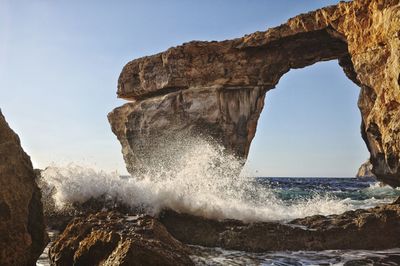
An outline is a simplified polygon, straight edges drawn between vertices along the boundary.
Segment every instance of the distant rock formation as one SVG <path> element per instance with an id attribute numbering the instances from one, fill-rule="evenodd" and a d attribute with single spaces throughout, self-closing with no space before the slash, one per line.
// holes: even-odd
<path id="1" fill-rule="evenodd" d="M 349 2 L 344 2 L 292 18 L 287 23 L 263 32 L 256 32 L 237 39 L 218 42 L 190 42 L 158 54 L 130 61 L 123 69 L 118 81 L 118 97 L 133 101 L 115 109 L 109 116 L 109 121 L 122 146 L 123 154 L 130 174 L 140 169 L 140 165 L 152 163 L 151 152 L 155 146 L 160 150 L 164 141 L 181 133 L 208 136 L 223 144 L 228 150 L 243 159 L 247 157 L 251 142 L 255 134 L 258 118 L 263 108 L 265 93 L 275 87 L 281 77 L 291 69 L 302 68 L 320 61 L 337 59 L 345 74 L 361 88 L 358 105 L 362 115 L 361 133 L 371 154 L 371 162 L 378 179 L 392 186 L 400 186 L 400 79 L 400 0 L 356 0 Z"/>
<path id="2" fill-rule="evenodd" d="M 48 239 L 45 229 L 41 199 L 41 194 L 35 182 L 35 174 L 29 157 L 23 150 L 20 145 L 19 137 L 11 130 L 0 110 L 0 265 L 36 265 L 36 261 L 46 246 Z"/>
<path id="3" fill-rule="evenodd" d="M 372 167 L 373 167 L 370 161 L 369 160 L 365 162 L 360 166 L 360 167 L 356 175 L 356 177 L 361 179 L 366 178 L 376 178 L 375 174 L 372 171 Z"/>

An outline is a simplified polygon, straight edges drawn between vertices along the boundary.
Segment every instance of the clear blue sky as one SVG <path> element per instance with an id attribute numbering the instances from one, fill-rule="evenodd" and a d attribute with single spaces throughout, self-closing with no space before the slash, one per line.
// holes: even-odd
<path id="1" fill-rule="evenodd" d="M 11 125 L 21 137 L 24 148 L 31 156 L 36 167 L 44 167 L 50 163 L 84 162 L 108 170 L 125 171 L 119 144 L 111 131 L 106 117 L 107 113 L 125 102 L 115 98 L 117 77 L 125 63 L 135 58 L 156 53 L 190 40 L 220 40 L 232 38 L 281 24 L 294 15 L 338 2 L 318 0 L 236 0 L 125 1 L 31 0 L 0 0 L 0 107 Z M 360 116 L 356 105 L 359 89 L 346 78 L 335 61 L 289 72 L 282 79 L 276 89 L 267 95 L 266 104 L 251 151 L 249 165 L 261 175 L 287 176 L 291 175 L 304 176 L 316 175 L 343 176 L 353 175 L 360 163 L 369 156 L 359 133 Z"/>

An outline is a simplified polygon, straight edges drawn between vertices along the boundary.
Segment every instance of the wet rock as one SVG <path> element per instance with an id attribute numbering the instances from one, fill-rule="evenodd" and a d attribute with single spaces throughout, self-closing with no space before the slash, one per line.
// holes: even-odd
<path id="1" fill-rule="evenodd" d="M 133 214 L 137 215 L 143 213 L 142 209 L 138 209 L 128 206 L 117 199 L 105 195 L 101 195 L 101 196 L 94 198 L 93 197 L 83 202 L 73 202 L 72 204 L 64 206 L 63 208 L 56 208 L 51 211 L 45 212 L 45 216 L 46 224 L 50 229 L 59 231 L 63 231 L 70 221 L 76 217 L 83 217 L 103 211 L 116 211 L 125 214 Z"/>
<path id="2" fill-rule="evenodd" d="M 324 216 L 318 215 L 294 220 L 290 223 L 266 222 L 260 222 L 247 224 L 242 222 L 233 220 L 217 221 L 185 214 L 181 214 L 171 211 L 165 211 L 160 216 L 160 220 L 174 237 L 184 243 L 213 247 L 219 247 L 230 249 L 257 252 L 265 251 L 300 250 L 356 249 L 388 249 L 400 246 L 400 204 L 390 204 L 384 206 L 363 210 L 349 211 L 339 215 Z"/>
<path id="3" fill-rule="evenodd" d="M 117 211 L 123 213 L 128 213 L 133 211 L 132 207 L 129 206 L 114 198 L 110 196 L 105 195 L 101 195 L 101 196 L 94 198 L 93 197 L 83 202 L 75 202 L 72 204 L 72 208 L 77 212 L 81 214 L 90 214 L 95 213 L 106 210 L 107 211 Z"/>
<path id="4" fill-rule="evenodd" d="M 163 225 L 155 219 L 149 216 L 135 216 L 129 217 L 116 212 L 101 212 L 96 214 L 92 214 L 86 217 L 76 218 L 71 222 L 50 248 L 49 254 L 52 265 L 167 265 L 194 265 L 189 256 L 189 249 L 169 234 Z"/>
<path id="5" fill-rule="evenodd" d="M 71 214 L 61 213 L 54 213 L 48 216 L 45 216 L 45 221 L 46 225 L 49 230 L 59 231 L 63 231 L 70 222 L 72 220 L 76 217 Z"/>
<path id="6" fill-rule="evenodd" d="M 118 84 L 118 96 L 132 101 L 108 114 L 110 123 L 121 144 L 128 171 L 133 174 L 140 170 L 140 165 L 151 165 L 154 161 L 154 155 L 168 156 L 167 146 L 162 146 L 167 140 L 184 139 L 177 143 L 184 143 L 187 135 L 208 136 L 226 147 L 227 151 L 245 159 L 256 130 L 258 118 L 263 108 L 265 93 L 274 88 L 282 76 L 291 69 L 302 68 L 320 61 L 337 59 L 345 74 L 361 88 L 358 106 L 362 115 L 361 133 L 371 154 L 372 171 L 380 181 L 393 186 L 400 186 L 400 96 L 399 92 L 400 63 L 400 5 L 398 0 L 385 1 L 377 0 L 355 0 L 338 4 L 294 17 L 284 24 L 266 31 L 256 32 L 237 39 L 218 42 L 191 42 L 169 49 L 165 52 L 131 61 L 122 70 Z M 169 155 L 174 154 L 177 148 L 169 150 Z"/>
<path id="7" fill-rule="evenodd" d="M 23 150 L 20 144 L 19 137 L 11 130 L 4 117 L 0 111 L 0 265 L 35 265 L 37 260 L 47 244 L 48 238 L 45 229 L 41 199 L 41 194 L 35 182 L 35 176 L 29 156 Z"/>

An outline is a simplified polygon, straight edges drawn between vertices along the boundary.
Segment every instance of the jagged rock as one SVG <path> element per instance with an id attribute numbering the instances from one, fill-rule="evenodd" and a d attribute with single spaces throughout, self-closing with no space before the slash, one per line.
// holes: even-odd
<path id="1" fill-rule="evenodd" d="M 184 243 L 212 247 L 219 247 L 230 249 L 257 252 L 267 251 L 300 250 L 358 249 L 384 249 L 400 247 L 400 204 L 390 204 L 366 210 L 349 211 L 339 215 L 323 216 L 319 215 L 298 219 L 286 224 L 275 222 L 260 222 L 247 224 L 236 220 L 218 221 L 186 214 L 180 214 L 173 211 L 165 211 L 159 219 L 173 236 Z"/>
<path id="2" fill-rule="evenodd" d="M 373 179 L 377 177 L 373 174 L 372 169 L 373 167 L 369 160 L 365 162 L 360 166 L 360 167 L 356 175 L 357 178 L 363 179 L 367 178 L 368 179 Z"/>
<path id="3" fill-rule="evenodd" d="M 42 205 L 41 200 L 41 194 L 35 182 L 35 174 L 29 157 L 23 150 L 20 144 L 19 137 L 11 130 L 0 110 L 0 265 L 35 265 L 37 260 L 48 242 L 48 238 L 45 230 Z"/>
<path id="4" fill-rule="evenodd" d="M 146 215 L 130 216 L 123 215 L 117 212 L 102 212 L 85 217 L 75 218 L 53 244 L 50 248 L 49 254 L 52 265 L 193 265 L 189 256 L 190 248 L 181 243 L 196 245 L 254 252 L 296 250 L 362 249 L 369 250 L 394 248 L 400 246 L 400 204 L 394 203 L 365 210 L 349 211 L 339 215 L 322 216 L 318 215 L 297 219 L 289 223 L 269 222 L 246 223 L 236 220 L 227 220 L 219 221 L 186 214 L 180 214 L 171 210 L 163 211 L 157 219 Z"/>
<path id="5" fill-rule="evenodd" d="M 124 68 L 118 81 L 118 96 L 132 101 L 110 113 L 109 118 L 113 131 L 121 142 L 128 171 L 133 174 L 140 170 L 140 166 L 153 163 L 154 147 L 162 148 L 166 140 L 175 140 L 191 134 L 210 136 L 241 158 L 245 159 L 256 130 L 257 121 L 263 108 L 265 93 L 275 87 L 281 76 L 291 69 L 305 67 L 319 61 L 337 59 L 347 76 L 362 88 L 358 103 L 362 116 L 361 132 L 370 152 L 374 172 L 379 180 L 393 186 L 400 186 L 400 58 L 400 0 L 356 0 L 351 2 L 344 2 L 292 18 L 281 26 L 235 39 L 219 42 L 190 42 L 156 55 L 141 58 L 130 62 Z"/>
<path id="6" fill-rule="evenodd" d="M 92 214 L 87 217 L 75 218 L 52 245 L 49 250 L 49 254 L 52 265 L 107 265 L 111 266 L 120 265 L 194 265 L 189 256 L 189 249 L 180 242 L 170 235 L 163 225 L 155 219 L 149 216 L 140 216 L 128 217 L 116 212 L 101 212 L 96 214 Z"/>

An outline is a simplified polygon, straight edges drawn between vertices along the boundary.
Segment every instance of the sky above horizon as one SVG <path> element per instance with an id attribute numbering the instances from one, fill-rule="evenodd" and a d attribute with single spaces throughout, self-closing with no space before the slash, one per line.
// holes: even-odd
<path id="1" fill-rule="evenodd" d="M 126 173 L 119 143 L 111 131 L 107 118 L 107 113 L 126 102 L 116 98 L 116 85 L 119 74 L 123 66 L 132 59 L 160 52 L 174 46 L 193 40 L 224 40 L 276 26 L 296 15 L 339 2 L 331 0 L 307 0 L 303 1 L 287 0 L 213 0 L 191 1 L 182 0 L 162 1 L 103 1 L 0 0 L 0 108 L 11 126 L 20 136 L 23 147 L 31 157 L 35 167 L 44 168 L 50 164 L 83 163 L 107 170 L 117 170 L 121 173 Z M 368 158 L 368 152 L 360 136 L 360 115 L 357 105 L 359 88 L 346 78 L 335 60 L 316 64 L 307 68 L 291 71 L 282 78 L 276 88 L 267 94 L 265 107 L 261 115 L 256 135 L 251 147 L 247 168 L 248 172 L 261 176 L 354 176 L 360 164 Z"/>

